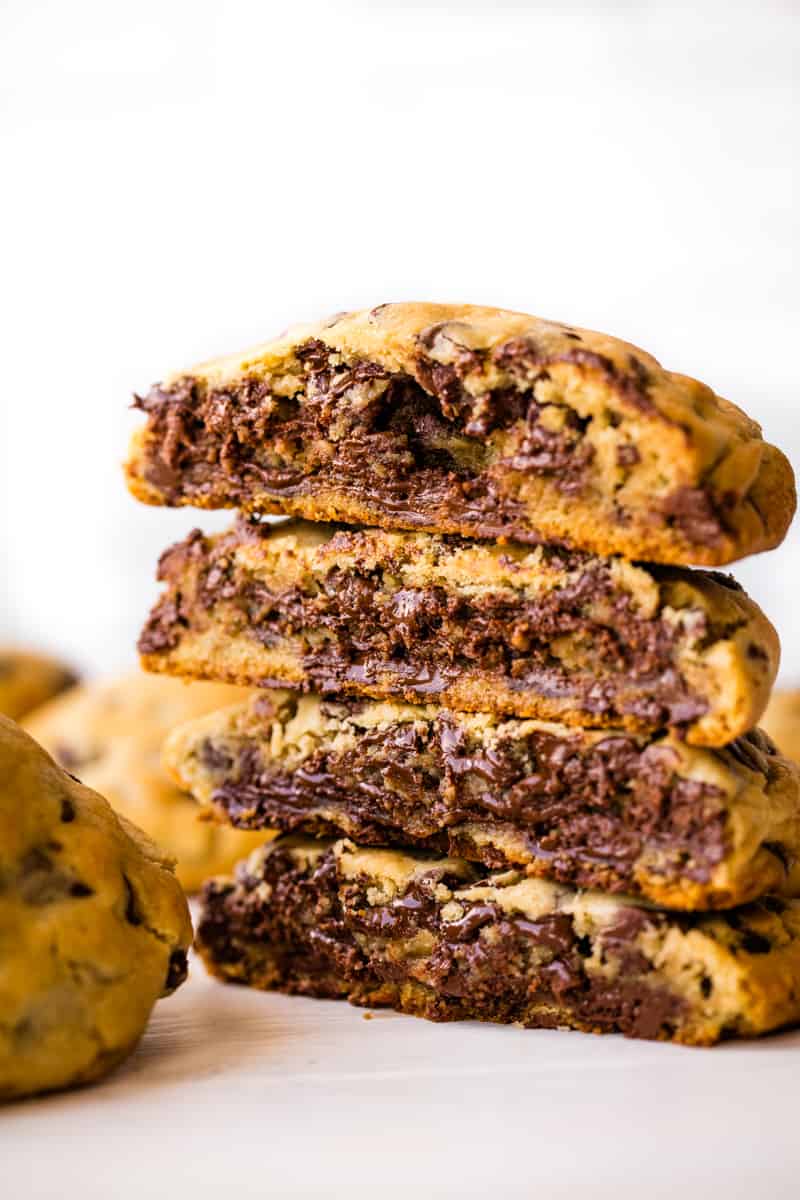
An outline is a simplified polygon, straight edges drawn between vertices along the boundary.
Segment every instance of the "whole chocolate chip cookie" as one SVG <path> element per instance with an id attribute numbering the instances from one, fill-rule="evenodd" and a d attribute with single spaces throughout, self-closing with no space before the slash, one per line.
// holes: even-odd
<path id="1" fill-rule="evenodd" d="M 116 810 L 138 825 L 177 861 L 177 876 L 187 891 L 196 891 L 207 877 L 230 869 L 232 864 L 264 840 L 206 819 L 192 798 L 169 781 L 160 764 L 161 746 L 166 736 L 179 724 L 247 698 L 248 690 L 219 684 L 191 684 L 134 671 L 119 678 L 87 683 L 54 700 L 31 717 L 25 727 L 63 767 L 106 797 Z"/>
<path id="2" fill-rule="evenodd" d="M 155 1001 L 175 989 L 186 975 L 186 954 L 193 937 L 188 908 L 169 859 L 135 827 L 116 815 L 104 799 L 61 770 L 35 741 L 10 720 L 0 716 L 0 1098 L 8 1099 L 89 1082 L 106 1074 L 132 1050 L 143 1031 Z"/>
<path id="3" fill-rule="evenodd" d="M 3 644 L 0 648 L 0 713 L 13 719 L 18 719 L 76 683 L 76 675 L 61 662 L 49 656 Z"/>
<path id="4" fill-rule="evenodd" d="M 174 374 L 137 401 L 148 422 L 134 437 L 127 469 L 130 490 L 145 503 L 288 513 L 306 518 L 534 542 L 560 542 L 575 548 L 661 563 L 719 565 L 780 543 L 796 506 L 792 469 L 782 452 L 763 441 L 758 424 L 696 380 L 667 371 L 649 354 L 613 337 L 514 312 L 468 305 L 401 303 L 350 313 L 294 330 L 259 347 Z"/>

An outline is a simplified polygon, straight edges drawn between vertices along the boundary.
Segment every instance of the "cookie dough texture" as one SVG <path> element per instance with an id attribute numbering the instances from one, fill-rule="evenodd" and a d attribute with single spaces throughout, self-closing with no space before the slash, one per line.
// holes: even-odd
<path id="1" fill-rule="evenodd" d="M 598 727 L 621 725 L 638 731 L 677 726 L 691 744 L 721 746 L 755 726 L 766 704 L 779 659 L 778 637 L 763 614 L 734 581 L 717 573 L 635 565 L 622 560 L 513 544 L 500 546 L 429 534 L 345 529 L 299 521 L 268 524 L 239 521 L 230 532 L 205 538 L 198 530 L 162 556 L 158 575 L 167 586 L 143 630 L 139 646 L 146 669 L 246 685 L 281 684 L 322 691 L 439 702 L 464 711 L 490 711 Z"/>
<path id="2" fill-rule="evenodd" d="M 0 645 L 0 714 L 17 720 L 76 683 L 76 676 L 65 664 L 49 656 L 8 645 Z"/>
<path id="3" fill-rule="evenodd" d="M 305 518 L 535 542 L 558 541 L 594 552 L 664 563 L 719 565 L 779 543 L 795 510 L 792 470 L 781 451 L 763 441 L 758 424 L 699 382 L 664 370 L 652 356 L 615 338 L 513 312 L 466 305 L 402 303 L 349 313 L 293 330 L 261 346 L 172 375 L 138 402 L 148 419 L 133 441 L 126 472 L 132 493 L 147 503 L 287 513 Z"/>
<path id="4" fill-rule="evenodd" d="M 724 1037 L 761 1034 L 800 1019 L 800 902 L 772 899 L 724 914 L 673 915 L 597 892 L 581 892 L 513 871 L 489 874 L 462 860 L 359 847 L 348 840 L 329 842 L 288 838 L 254 853 L 231 880 L 214 880 L 206 887 L 196 943 L 210 970 L 223 979 L 305 995 L 346 998 L 355 1004 L 390 1007 L 435 1020 L 477 1019 L 549 1028 L 560 1026 L 699 1045 L 709 1045 Z"/>
<path id="5" fill-rule="evenodd" d="M 0 716 L 0 1098 L 4 1100 L 90 1082 L 106 1074 L 130 1053 L 141 1035 L 155 1001 L 178 986 L 186 975 L 186 957 L 192 938 L 188 907 L 169 860 L 144 834 L 116 814 L 101 796 L 71 778 L 17 725 Z"/>
<path id="6" fill-rule="evenodd" d="M 422 847 L 462 857 L 493 868 L 515 867 L 571 885 L 634 894 L 675 909 L 731 908 L 770 892 L 800 895 L 800 768 L 780 757 L 768 739 L 755 731 L 719 751 L 690 747 L 675 735 L 635 736 L 620 730 L 582 730 L 552 723 L 452 712 L 435 705 L 413 706 L 384 702 L 336 701 L 275 691 L 179 727 L 164 744 L 164 763 L 176 782 L 225 819 L 245 828 L 271 827 L 318 836 L 347 836 L 361 844 Z"/>
<path id="7" fill-rule="evenodd" d="M 64 768 L 108 799 L 115 809 L 141 828 L 177 860 L 177 876 L 187 891 L 196 891 L 207 877 L 228 870 L 259 843 L 252 836 L 203 819 L 193 798 L 170 783 L 160 764 L 163 739 L 179 724 L 245 698 L 249 692 L 222 684 L 191 684 L 134 671 L 119 678 L 83 684 L 58 698 L 32 716 L 25 727 Z"/>
<path id="8" fill-rule="evenodd" d="M 763 721 L 764 728 L 772 738 L 786 757 L 800 763 L 800 689 L 779 689 L 772 694 Z"/>

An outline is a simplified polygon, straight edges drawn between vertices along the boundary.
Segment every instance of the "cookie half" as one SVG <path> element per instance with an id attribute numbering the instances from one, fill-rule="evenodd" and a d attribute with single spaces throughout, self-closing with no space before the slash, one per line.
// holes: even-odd
<path id="1" fill-rule="evenodd" d="M 347 836 L 363 845 L 420 847 L 456 855 L 492 868 L 515 867 L 571 885 L 639 895 L 655 903 L 686 910 L 734 907 L 769 892 L 800 895 L 800 768 L 782 758 L 764 735 L 754 731 L 721 750 L 691 748 L 673 735 L 634 735 L 620 730 L 590 731 L 557 724 L 453 712 L 436 706 L 409 706 L 383 702 L 338 701 L 277 691 L 182 726 L 165 742 L 164 761 L 175 782 L 224 820 L 245 829 L 272 828 L 318 836 Z"/>
<path id="2" fill-rule="evenodd" d="M 666 563 L 718 565 L 780 543 L 796 506 L 792 469 L 782 452 L 763 441 L 758 424 L 699 382 L 664 370 L 652 356 L 615 338 L 513 312 L 465 305 L 406 303 L 346 314 L 289 332 L 270 343 L 175 374 L 136 401 L 148 420 L 134 438 L 126 471 L 131 491 L 146 503 L 284 513 L 307 518 L 524 541 L 554 541 L 593 552 Z"/>
<path id="3" fill-rule="evenodd" d="M 165 738 L 177 725 L 244 699 L 249 692 L 222 684 L 192 683 L 149 675 L 137 670 L 116 678 L 93 681 L 72 689 L 33 714 L 24 726 L 62 766 L 108 799 L 116 810 L 143 829 L 177 861 L 177 875 L 186 891 L 195 892 L 209 876 L 225 872 L 263 840 L 209 820 L 187 793 L 175 787 L 161 766 L 161 749 Z"/>
<path id="4" fill-rule="evenodd" d="M 778 636 L 754 602 L 729 578 L 708 572 L 638 566 L 619 559 L 513 544 L 504 547 L 441 535 L 346 529 L 295 521 L 272 525 L 241 520 L 230 532 L 205 538 L 198 530 L 162 556 L 158 576 L 167 586 L 142 632 L 138 647 L 147 670 L 256 686 L 273 683 L 321 691 L 440 702 L 464 711 L 491 711 L 597 727 L 622 726 L 638 731 L 674 727 L 692 744 L 723 745 L 755 726 L 764 708 L 779 662 Z"/>
<path id="5" fill-rule="evenodd" d="M 231 880 L 214 880 L 206 887 L 196 943 L 210 971 L 223 979 L 305 995 L 343 998 L 369 1007 L 384 1005 L 434 1020 L 475 1019 L 547 1028 L 559 1026 L 707 1046 L 726 1036 L 760 1034 L 800 1019 L 800 902 L 772 899 L 724 914 L 688 916 L 655 911 L 630 899 L 577 891 L 514 871 L 487 873 L 460 859 L 361 848 L 346 840 L 328 842 L 288 838 L 254 853 Z"/>

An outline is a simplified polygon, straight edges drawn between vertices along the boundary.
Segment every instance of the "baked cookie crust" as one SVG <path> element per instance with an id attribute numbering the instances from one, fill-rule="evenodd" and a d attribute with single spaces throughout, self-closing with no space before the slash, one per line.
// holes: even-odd
<path id="1" fill-rule="evenodd" d="M 800 768 L 780 757 L 768 739 L 756 730 L 721 750 L 692 748 L 674 735 L 632 735 L 621 730 L 591 731 L 550 723 L 454 712 L 435 705 L 413 706 L 387 702 L 330 700 L 277 690 L 179 727 L 164 744 L 164 763 L 175 782 L 221 818 L 247 830 L 269 827 L 316 836 L 347 836 L 362 845 L 420 847 L 461 857 L 495 869 L 512 867 L 570 885 L 638 895 L 656 904 L 683 910 L 730 908 L 769 893 L 800 894 Z"/>
<path id="2" fill-rule="evenodd" d="M 142 1034 L 155 1001 L 175 989 L 185 977 L 192 932 L 186 899 L 173 873 L 173 864 L 143 833 L 114 813 L 105 800 L 60 769 L 38 744 L 11 721 L 0 716 L 0 1100 L 87 1083 L 106 1074 L 131 1052 Z"/>
<path id="3" fill-rule="evenodd" d="M 469 535 L 481 538 L 557 542 L 588 551 L 664 563 L 718 565 L 779 544 L 796 507 L 793 474 L 785 455 L 762 439 L 759 425 L 694 379 L 665 371 L 652 356 L 618 339 L 527 315 L 477 306 L 405 303 L 345 314 L 292 330 L 267 344 L 172 375 L 136 402 L 148 418 L 133 440 L 126 471 L 132 493 L 146 503 L 284 513 L 306 518 Z"/>
<path id="4" fill-rule="evenodd" d="M 240 520 L 230 532 L 205 538 L 198 530 L 162 556 L 158 576 L 167 585 L 138 641 L 144 667 L 152 671 L 258 687 L 275 683 L 319 691 L 438 702 L 463 711 L 489 711 L 597 727 L 622 726 L 633 730 L 678 729 L 691 744 L 722 746 L 755 726 L 764 708 L 780 660 L 777 635 L 763 614 L 734 581 L 714 573 L 645 566 L 546 547 L 497 546 L 436 534 L 344 529 L 293 520 L 274 525 Z"/>
<path id="5" fill-rule="evenodd" d="M 434 1020 L 476 1019 L 548 1028 L 563 1026 L 591 1032 L 620 1032 L 630 1036 L 709 1046 L 723 1037 L 762 1034 L 800 1019 L 800 903 L 774 898 L 721 915 L 667 914 L 626 899 L 575 890 L 513 871 L 485 873 L 464 860 L 358 847 L 350 841 L 324 842 L 290 838 L 277 841 L 242 864 L 235 879 L 213 881 L 206 886 L 196 942 L 209 970 L 221 978 L 261 988 L 322 997 L 338 997 L 371 1007 L 383 1005 Z"/>

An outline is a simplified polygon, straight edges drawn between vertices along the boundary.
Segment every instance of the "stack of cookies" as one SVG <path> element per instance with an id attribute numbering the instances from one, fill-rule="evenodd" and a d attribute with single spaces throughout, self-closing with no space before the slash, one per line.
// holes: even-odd
<path id="1" fill-rule="evenodd" d="M 152 671 L 258 687 L 258 697 L 184 725 L 168 741 L 165 764 L 178 783 L 227 823 L 249 830 L 278 828 L 283 835 L 205 889 L 198 949 L 215 975 L 260 987 L 386 1006 L 435 1019 L 473 1018 L 710 1044 L 724 1035 L 761 1033 L 800 1016 L 800 777 L 756 726 L 769 696 L 780 654 L 776 634 L 760 610 L 730 578 L 707 569 L 780 543 L 796 503 L 791 467 L 744 414 L 696 381 L 665 371 L 652 357 L 616 339 L 514 313 L 467 306 L 394 304 L 297 329 L 257 349 L 180 373 L 136 401 L 148 420 L 135 437 L 127 469 L 130 488 L 145 503 L 242 510 L 230 531 L 209 537 L 197 530 L 163 555 L 158 574 L 166 586 L 140 637 L 143 662 Z M 276 511 L 294 519 L 273 525 L 260 518 Z"/>

